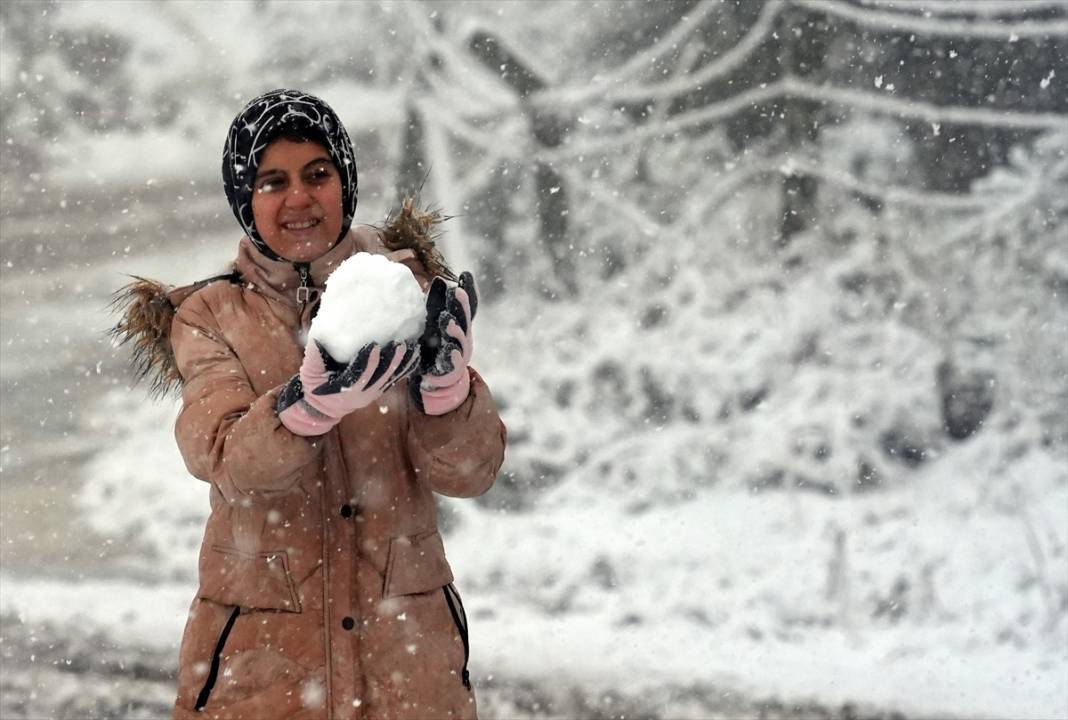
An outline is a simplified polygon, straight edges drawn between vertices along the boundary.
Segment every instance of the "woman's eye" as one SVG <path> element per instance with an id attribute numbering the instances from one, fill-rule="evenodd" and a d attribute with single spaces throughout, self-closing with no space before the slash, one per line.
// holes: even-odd
<path id="1" fill-rule="evenodd" d="M 323 165 L 312 170 L 309 176 L 312 182 L 322 183 L 330 177 L 330 171 Z"/>
<path id="2" fill-rule="evenodd" d="M 273 178 L 262 181 L 258 186 L 256 191 L 261 192 L 272 192 L 279 189 L 283 186 L 283 181 L 277 178 Z"/>

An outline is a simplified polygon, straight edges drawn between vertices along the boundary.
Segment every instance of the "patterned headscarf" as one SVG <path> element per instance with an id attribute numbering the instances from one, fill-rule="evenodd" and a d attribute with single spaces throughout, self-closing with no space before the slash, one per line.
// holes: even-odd
<path id="1" fill-rule="evenodd" d="M 281 133 L 292 132 L 323 144 L 339 173 L 342 187 L 342 202 L 343 220 L 338 242 L 347 233 L 352 223 L 357 203 L 357 171 L 352 144 L 344 127 L 333 110 L 322 99 L 297 90 L 277 89 L 266 93 L 252 100 L 232 121 L 223 150 L 222 173 L 227 199 L 239 223 L 257 249 L 272 260 L 283 260 L 263 240 L 254 226 L 252 200 L 258 164 L 266 147 Z"/>

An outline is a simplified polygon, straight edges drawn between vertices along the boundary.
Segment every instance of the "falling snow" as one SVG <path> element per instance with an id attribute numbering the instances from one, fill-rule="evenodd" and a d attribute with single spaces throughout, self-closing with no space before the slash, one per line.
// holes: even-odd
<path id="1" fill-rule="evenodd" d="M 361 191 L 356 223 L 378 224 L 409 189 L 450 216 L 436 242 L 454 270 L 474 270 L 481 286 L 474 363 L 500 405 L 510 447 L 495 486 L 479 499 L 440 498 L 437 516 L 471 626 L 470 668 L 482 717 L 753 717 L 796 705 L 812 716 L 1068 717 L 1068 171 L 1068 11 L 1062 3 L 971 0 L 944 2 L 592 3 L 564 0 L 551 3 L 224 3 L 220 4 L 0 3 L 0 224 L 3 411 L 0 444 L 0 614 L 4 675 L 0 717 L 161 717 L 170 713 L 181 634 L 195 590 L 209 487 L 191 478 L 172 441 L 177 399 L 149 400 L 107 337 L 109 294 L 131 274 L 179 285 L 226 272 L 239 235 L 217 177 L 224 130 L 244 101 L 265 87 L 302 86 L 332 103 L 355 141 Z M 399 276 L 334 274 L 315 325 L 338 356 L 422 330 L 422 294 L 404 266 L 386 263 Z M 377 618 L 405 634 L 396 651 L 424 655 L 421 613 L 390 598 Z M 321 676 L 293 685 L 303 708 L 373 708 L 373 697 L 330 699 Z M 264 534 L 308 526 L 275 510 L 260 515 Z M 332 337 L 357 325 L 367 334 L 340 347 Z"/>

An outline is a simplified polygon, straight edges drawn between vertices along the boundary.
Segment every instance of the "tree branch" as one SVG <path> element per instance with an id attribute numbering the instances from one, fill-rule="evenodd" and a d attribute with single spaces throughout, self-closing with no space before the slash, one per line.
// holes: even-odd
<path id="1" fill-rule="evenodd" d="M 448 74 L 448 82 L 452 96 L 458 96 L 457 88 L 467 89 L 467 97 L 478 102 L 467 102 L 468 109 L 476 109 L 483 115 L 515 110 L 518 106 L 518 101 L 513 93 L 503 87 L 499 79 L 468 53 L 455 46 L 453 42 L 443 37 L 426 15 L 420 4 L 402 3 L 401 7 L 410 23 L 422 38 L 422 42 L 411 48 L 414 62 L 430 68 L 434 64 L 428 61 L 435 53 L 443 67 L 439 72 Z"/>
<path id="2" fill-rule="evenodd" d="M 785 175 L 801 175 L 812 176 L 852 191 L 878 199 L 888 204 L 896 204 L 950 211 L 971 210 L 978 210 L 990 207 L 1005 200 L 1004 195 L 984 194 L 958 194 L 916 190 L 906 187 L 871 183 L 846 172 L 827 168 L 814 161 L 789 159 L 779 164 L 768 162 L 764 168 Z"/>
<path id="3" fill-rule="evenodd" d="M 547 98 L 542 102 L 569 105 L 578 104 L 605 94 L 611 86 L 618 86 L 645 70 L 662 54 L 676 49 L 686 36 L 693 32 L 712 10 L 714 6 L 710 0 L 703 0 L 666 35 L 652 46 L 644 50 L 622 65 L 602 75 L 597 75 L 588 82 L 560 87 L 543 93 L 539 93 L 538 98 Z"/>
<path id="4" fill-rule="evenodd" d="M 920 13 L 924 15 L 947 16 L 969 15 L 979 17 L 988 17 L 1020 15 L 1032 12 L 1065 8 L 1064 0 L 856 0 L 862 5 L 877 7 L 887 7 L 897 10 Z"/>
<path id="5" fill-rule="evenodd" d="M 941 124 L 971 125 L 1031 130 L 1061 129 L 1068 120 L 1067 116 L 1055 113 L 1019 113 L 1003 110 L 955 106 L 943 106 L 868 92 L 815 84 L 796 78 L 785 78 L 779 81 L 753 88 L 711 105 L 677 114 L 664 123 L 643 126 L 608 136 L 572 142 L 560 148 L 539 150 L 537 159 L 547 162 L 559 161 L 585 154 L 615 149 L 622 145 L 641 142 L 653 137 L 670 135 L 723 119 L 741 111 L 781 98 L 797 98 L 858 109 L 877 114 Z"/>
<path id="6" fill-rule="evenodd" d="M 836 0 L 791 0 L 794 4 L 807 9 L 841 17 L 859 25 L 884 31 L 904 31 L 923 36 L 950 36 L 1010 40 L 1016 38 L 1051 38 L 1068 33 L 1068 19 L 1046 20 L 1026 20 L 1011 22 L 962 21 L 859 8 Z"/>
<path id="7" fill-rule="evenodd" d="M 942 106 L 915 100 L 825 85 L 818 85 L 794 78 L 783 79 L 784 94 L 816 101 L 860 108 L 875 113 L 889 115 L 934 123 L 987 126 L 1031 130 L 1061 129 L 1068 121 L 1068 116 L 1056 113 L 1020 113 L 1006 110 L 956 106 Z"/>

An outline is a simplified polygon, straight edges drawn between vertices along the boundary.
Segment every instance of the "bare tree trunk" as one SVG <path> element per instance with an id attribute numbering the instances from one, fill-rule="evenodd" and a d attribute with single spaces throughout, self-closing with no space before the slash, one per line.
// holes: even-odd
<path id="1" fill-rule="evenodd" d="M 406 124 L 402 136 L 398 171 L 394 189 L 395 201 L 399 203 L 403 198 L 418 191 L 427 177 L 428 167 L 426 162 L 425 135 L 421 115 L 410 99 L 406 109 Z"/>
<path id="2" fill-rule="evenodd" d="M 431 180 L 434 190 L 434 196 L 439 198 L 446 215 L 450 215 L 440 239 L 441 249 L 452 270 L 457 273 L 474 268 L 475 259 L 469 249 L 469 242 L 465 230 L 466 219 L 463 214 L 462 199 L 456 193 L 456 174 L 453 162 L 453 150 L 446 130 L 440 125 L 432 123 L 423 123 L 426 155 L 435 172 Z M 420 113 L 427 111 L 425 106 Z"/>
<path id="3" fill-rule="evenodd" d="M 577 284 L 574 264 L 568 240 L 568 195 L 564 178 L 549 163 L 534 161 L 535 186 L 541 239 L 548 253 L 557 283 L 548 283 L 551 289 L 571 298 L 577 294 Z M 472 36 L 468 46 L 475 56 L 513 88 L 522 101 L 548 84 L 527 67 L 492 34 L 482 32 Z M 556 148 L 562 143 L 567 125 L 558 117 L 524 102 L 533 136 L 542 148 Z"/>
<path id="4" fill-rule="evenodd" d="M 823 66 L 827 43 L 827 32 L 822 20 L 799 8 L 793 8 L 781 13 L 779 34 L 782 39 L 781 62 L 781 75 L 803 77 L 813 74 Z M 781 248 L 787 246 L 795 235 L 815 226 L 818 222 L 815 216 L 818 183 L 816 178 L 805 174 L 791 174 L 784 177 L 780 190 L 781 212 L 778 243 Z M 811 101 L 793 98 L 783 101 L 785 136 L 787 152 L 804 152 L 817 141 L 819 133 L 819 107 Z"/>

